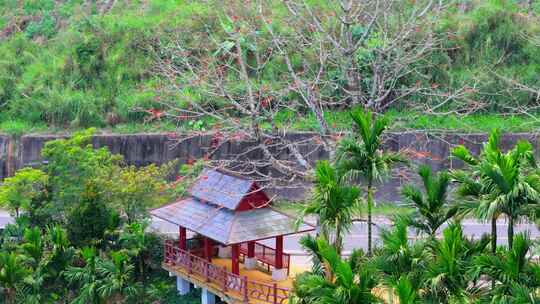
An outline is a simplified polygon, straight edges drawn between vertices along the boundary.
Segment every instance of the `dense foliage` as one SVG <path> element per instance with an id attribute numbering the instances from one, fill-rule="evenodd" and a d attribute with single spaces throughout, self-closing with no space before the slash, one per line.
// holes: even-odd
<path id="1" fill-rule="evenodd" d="M 88 126 L 104 127 L 124 124 L 166 120 L 163 113 L 169 106 L 186 107 L 186 100 L 194 100 L 204 105 L 227 108 L 227 100 L 209 93 L 206 87 L 188 86 L 178 92 L 170 92 L 166 85 L 169 80 L 161 73 L 156 73 L 156 65 L 161 59 L 182 68 L 184 61 L 203 62 L 209 65 L 225 62 L 236 42 L 230 38 L 236 17 L 248 20 L 240 26 L 248 30 L 249 20 L 257 19 L 258 6 L 229 5 L 238 15 L 233 15 L 217 1 L 64 1 L 21 1 L 10 0 L 0 3 L 0 95 L 2 129 L 14 133 L 26 130 L 31 126 L 83 127 Z M 538 42 L 538 8 L 534 1 L 492 0 L 488 1 L 444 1 L 447 6 L 434 31 L 443 44 L 434 46 L 425 62 L 415 62 L 418 73 L 400 81 L 395 90 L 415 84 L 437 89 L 434 93 L 457 94 L 460 101 L 445 103 L 436 109 L 442 113 L 474 109 L 485 111 L 519 112 L 535 107 L 537 100 L 535 93 L 521 88 L 516 83 L 533 88 L 540 87 L 537 75 L 540 64 Z M 300 92 L 280 92 L 289 72 L 283 58 L 272 56 L 255 80 L 257 88 L 268 94 L 267 101 L 274 99 L 293 100 L 299 98 Z M 321 97 L 334 104 L 344 97 L 343 90 L 347 90 L 347 75 L 336 66 L 328 66 L 322 76 L 329 85 L 321 87 Z M 368 90 L 374 72 L 368 64 L 374 55 L 373 51 L 384 43 L 383 33 L 373 33 L 366 48 L 358 51 L 355 63 L 362 78 L 361 90 Z M 294 39 L 290 13 L 281 1 L 270 1 L 265 7 L 274 31 L 285 39 Z M 304 48 L 288 49 L 291 67 L 299 72 L 306 71 L 319 60 L 313 45 L 306 44 Z M 247 56 L 255 56 L 257 48 L 270 48 L 269 43 L 261 43 L 271 34 L 259 21 L 258 37 L 246 36 L 241 42 Z M 424 92 L 415 92 L 404 101 L 391 105 L 397 110 L 410 103 L 420 108 L 433 100 Z M 212 120 L 196 118 L 181 123 L 185 128 L 203 130 Z M 312 10 L 323 15 L 334 8 L 323 1 L 309 1 Z M 248 89 L 236 78 L 225 84 L 233 93 L 241 95 Z M 364 28 L 359 26 L 351 30 L 352 35 L 360 36 Z M 312 114 L 304 108 L 291 109 L 308 117 Z M 172 46 L 179 46 L 185 54 L 170 52 Z M 323 17 L 321 21 L 330 26 L 334 19 Z M 290 113 L 284 112 L 278 116 L 285 121 Z M 178 81 L 184 81 L 181 73 Z"/>
<path id="2" fill-rule="evenodd" d="M 163 238 L 148 229 L 148 209 L 172 200 L 186 186 L 177 182 L 171 183 L 166 179 L 174 173 L 175 163 L 167 164 L 160 167 L 154 165 L 138 168 L 123 165 L 121 156 L 111 154 L 107 149 L 93 149 L 91 140 L 92 129 L 75 134 L 70 138 L 48 142 L 43 150 L 43 156 L 46 161 L 40 168 L 24 168 L 0 184 L 0 206 L 9 210 L 15 218 L 15 223 L 7 225 L 0 239 L 0 303 L 156 303 L 187 303 L 185 299 L 181 300 L 177 295 L 174 282 L 161 268 Z M 182 169 L 188 174 L 192 169 Z"/>
<path id="3" fill-rule="evenodd" d="M 332 162 L 318 162 L 313 196 L 304 209 L 305 213 L 317 216 L 320 229 L 317 238 L 307 235 L 299 242 L 312 256 L 313 265 L 311 270 L 296 277 L 292 302 L 297 304 L 396 303 L 540 303 L 540 266 L 534 257 L 537 243 L 529 239 L 526 233 L 514 233 L 516 222 L 519 218 L 533 224 L 540 208 L 539 183 L 540 174 L 530 142 L 520 141 L 506 153 L 499 148 L 500 131 L 493 131 L 480 156 L 474 156 L 462 145 L 453 150 L 453 156 L 469 164 L 469 169 L 435 172 L 430 167 L 420 166 L 418 172 L 422 188 L 409 184 L 402 188 L 405 201 L 415 210 L 410 214 L 399 214 L 393 217 L 392 226 L 380 233 L 381 244 L 373 249 L 368 246 L 367 255 L 360 250 L 353 250 L 347 260 L 341 256 L 342 241 L 339 230 L 348 231 L 358 215 L 350 210 L 356 210 L 359 203 L 364 203 L 362 196 L 338 196 L 337 194 L 350 192 L 351 186 L 363 189 L 369 206 L 373 182 L 365 173 L 363 178 L 351 178 L 350 168 L 357 168 L 359 177 L 367 169 L 376 170 L 381 167 L 368 160 L 366 150 L 361 148 L 372 142 L 369 130 L 375 130 L 384 118 L 372 119 L 373 114 L 369 112 L 351 112 L 352 116 L 363 117 L 365 123 L 357 123 L 357 130 L 363 135 L 352 146 L 349 139 L 343 139 L 340 145 L 348 148 L 348 157 L 337 155 Z M 484 220 L 493 220 L 492 234 L 469 238 L 465 236 L 461 222 L 466 214 Z M 507 246 L 501 246 L 497 241 L 496 219 L 505 216 L 508 226 Z M 376 156 L 383 159 L 385 154 L 378 150 Z M 455 192 L 450 186 L 451 182 L 457 185 Z M 410 238 L 414 229 L 418 237 Z"/>

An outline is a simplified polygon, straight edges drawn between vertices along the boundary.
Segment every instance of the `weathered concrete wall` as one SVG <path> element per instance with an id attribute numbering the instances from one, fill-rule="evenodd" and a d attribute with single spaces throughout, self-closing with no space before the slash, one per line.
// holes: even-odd
<path id="1" fill-rule="evenodd" d="M 114 134 L 96 135 L 93 139 L 93 147 L 106 147 L 113 153 L 123 155 L 127 164 L 139 166 L 152 163 L 161 164 L 176 159 L 184 163 L 191 159 L 197 159 L 202 157 L 212 148 L 212 135 L 199 135 L 183 139 L 178 138 L 171 134 L 159 133 L 157 134 L 140 134 L 120 135 Z M 17 168 L 28 166 L 37 165 L 42 162 L 41 151 L 46 142 L 63 137 L 52 135 L 26 135 L 16 140 L 5 137 L 7 141 L 15 142 L 17 156 L 14 161 Z M 229 159 L 243 153 L 245 158 L 254 159 L 263 158 L 261 150 L 253 149 L 254 143 L 244 140 L 234 140 L 221 143 L 218 148 L 212 155 L 212 159 Z M 326 157 L 326 153 L 316 145 L 308 142 L 299 147 L 300 153 L 307 154 L 312 161 Z M 293 141 L 297 141 L 311 137 L 311 133 L 295 133 L 287 135 Z M 284 158 L 289 156 L 284 152 L 279 156 Z M 1 150 L 0 155 L 4 155 Z"/>
<path id="2" fill-rule="evenodd" d="M 465 145 L 475 153 L 479 153 L 483 144 L 487 139 L 486 134 L 455 134 L 451 133 L 429 134 L 422 132 L 405 132 L 388 134 L 385 146 L 390 150 L 399 151 L 412 160 L 412 168 L 401 167 L 394 171 L 391 180 L 383 185 L 379 185 L 378 198 L 384 200 L 392 201 L 399 198 L 399 185 L 416 181 L 414 165 L 422 163 L 428 164 L 435 170 L 460 167 L 461 163 L 449 157 L 452 147 L 461 144 Z M 161 164 L 176 159 L 182 162 L 203 157 L 212 145 L 212 135 L 199 135 L 180 141 L 174 135 L 161 133 L 162 134 L 104 135 L 95 135 L 93 142 L 95 147 L 107 147 L 111 152 L 122 154 L 127 164 L 140 166 L 152 163 Z M 41 150 L 46 142 L 61 137 L 54 135 L 26 135 L 16 139 L 0 135 L 0 179 L 13 173 L 16 168 L 39 165 L 42 161 Z M 262 152 L 254 148 L 254 143 L 240 139 L 223 143 L 216 152 L 212 154 L 212 159 L 230 159 L 245 152 L 245 158 L 258 159 L 262 158 Z M 310 161 L 327 158 L 328 154 L 316 143 L 308 141 L 299 148 L 300 152 L 304 155 L 308 155 Z M 539 137 L 535 134 L 524 134 L 508 134 L 502 137 L 501 145 L 505 149 L 509 149 L 518 139 L 527 139 L 537 148 Z M 312 137 L 312 133 L 293 133 L 286 135 L 293 141 Z M 285 158 L 289 157 L 284 150 L 279 158 Z M 293 191 L 291 195 L 295 196 L 299 194 Z"/>
<path id="3" fill-rule="evenodd" d="M 10 152 L 10 146 L 11 142 L 10 137 L 2 135 L 0 135 L 0 178 L 4 178 L 3 177 L 8 175 L 8 172 L 13 163 L 12 158 L 13 160 L 13 156 Z"/>

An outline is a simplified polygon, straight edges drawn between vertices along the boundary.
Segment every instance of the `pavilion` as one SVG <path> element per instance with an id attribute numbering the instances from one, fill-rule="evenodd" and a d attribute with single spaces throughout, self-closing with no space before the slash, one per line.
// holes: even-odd
<path id="1" fill-rule="evenodd" d="M 170 242 L 166 243 L 164 268 L 177 276 L 178 289 L 181 294 L 188 293 L 191 283 L 203 287 L 203 303 L 214 303 L 215 294 L 228 303 L 287 303 L 288 289 L 279 287 L 279 282 L 289 279 L 290 256 L 283 252 L 283 236 L 310 231 L 316 229 L 311 225 L 302 221 L 299 226 L 296 219 L 272 208 L 270 199 L 255 181 L 240 177 L 229 175 L 217 170 L 204 169 L 192 186 L 187 197 L 179 201 L 151 211 L 152 215 L 179 226 L 179 236 L 176 245 Z M 246 276 L 240 276 L 240 262 L 245 270 L 266 268 L 271 274 L 272 285 L 268 282 L 257 282 Z M 275 248 L 263 244 L 258 241 L 274 239 Z M 217 261 L 223 262 L 224 259 L 230 259 L 230 267 L 217 266 Z M 188 240 L 188 231 L 196 235 Z"/>

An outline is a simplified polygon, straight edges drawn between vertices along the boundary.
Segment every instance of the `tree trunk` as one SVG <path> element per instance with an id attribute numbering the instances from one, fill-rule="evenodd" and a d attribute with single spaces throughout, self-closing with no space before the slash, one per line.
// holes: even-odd
<path id="1" fill-rule="evenodd" d="M 496 252 L 497 244 L 497 217 L 495 216 L 493 216 L 491 220 L 491 249 L 493 254 L 497 253 Z"/>
<path id="2" fill-rule="evenodd" d="M 493 216 L 491 220 L 491 246 L 492 254 L 495 255 L 496 254 L 497 242 L 497 217 L 495 216 Z M 492 291 L 495 287 L 495 280 L 493 279 L 491 283 Z"/>
<path id="3" fill-rule="evenodd" d="M 341 230 L 340 224 L 338 220 L 338 222 L 336 226 L 335 246 L 337 252 L 340 257 L 341 255 L 342 247 Z"/>
<path id="4" fill-rule="evenodd" d="M 368 205 L 368 219 L 367 223 L 368 227 L 368 256 L 372 256 L 372 212 L 373 202 L 372 183 L 370 179 L 368 182 L 368 197 L 367 201 Z"/>
<path id="5" fill-rule="evenodd" d="M 514 227 L 514 219 L 512 216 L 508 216 L 508 250 L 511 250 L 513 247 Z"/>
<path id="6" fill-rule="evenodd" d="M 140 297 L 141 303 L 145 303 L 146 284 L 145 271 L 144 255 L 141 252 L 140 260 L 140 264 L 139 264 L 141 276 L 142 284 L 142 292 Z"/>

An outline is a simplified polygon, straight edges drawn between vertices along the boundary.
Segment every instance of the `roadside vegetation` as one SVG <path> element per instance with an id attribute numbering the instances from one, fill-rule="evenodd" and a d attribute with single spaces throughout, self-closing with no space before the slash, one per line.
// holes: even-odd
<path id="1" fill-rule="evenodd" d="M 338 151 L 332 159 L 318 162 L 310 176 L 314 184 L 311 194 L 303 204 L 277 203 L 276 208 L 317 223 L 320 228 L 317 236 L 307 235 L 299 241 L 312 258 L 313 268 L 295 277 L 291 303 L 302 304 L 395 303 L 537 303 L 540 299 L 540 264 L 533 258 L 538 245 L 525 234 L 513 232 L 518 221 L 535 222 L 540 204 L 540 173 L 531 143 L 521 140 L 508 151 L 499 150 L 501 132 L 494 130 L 479 155 L 474 155 L 461 145 L 453 149 L 452 156 L 466 163 L 464 169 L 435 172 L 425 165 L 418 168 L 420 185 L 407 185 L 402 188 L 403 200 L 401 208 L 389 202 L 377 202 L 374 195 L 397 163 L 408 163 L 402 155 L 382 153 L 378 147 L 391 120 L 368 111 L 359 110 L 350 113 L 353 132 L 338 141 Z M 24 168 L 4 180 L 0 188 L 0 204 L 15 217 L 15 223 L 7 226 L 1 237 L 0 250 L 0 293 L 3 303 L 121 303 L 199 303 L 196 292 L 185 297 L 178 296 L 174 279 L 161 269 L 164 237 L 149 230 L 148 210 L 182 196 L 204 166 L 202 162 L 184 165 L 177 174 L 175 163 L 137 168 L 125 165 L 120 156 L 111 154 L 106 148 L 94 149 L 91 144 L 93 129 L 66 138 L 48 142 L 41 153 L 46 162 L 36 168 Z M 358 220 L 377 226 L 379 214 L 392 224 L 380 234 L 381 243 L 368 242 L 367 251 L 355 250 L 346 258 L 341 257 L 344 238 Z M 467 216 L 492 224 L 492 233 L 473 239 L 465 236 L 460 223 Z M 509 222 L 505 245 L 497 243 L 497 220 L 504 218 Z M 418 236 L 410 239 L 409 232 L 415 232 Z M 374 232 L 368 229 L 370 241 Z"/>
<path id="2" fill-rule="evenodd" d="M 381 233 L 381 244 L 374 248 L 368 243 L 367 251 L 355 249 L 347 259 L 341 257 L 342 235 L 351 229 L 352 223 L 361 211 L 360 206 L 368 206 L 368 224 L 372 210 L 369 206 L 374 203 L 371 191 L 381 180 L 375 183 L 365 176 L 375 169 L 382 178 L 384 165 L 401 158 L 395 155 L 378 154 L 377 158 L 369 158 L 369 148 L 383 132 L 386 118 L 376 117 L 370 112 L 351 113 L 355 123 L 355 130 L 362 135 L 351 144 L 346 138 L 338 144 L 349 153 L 348 157 L 337 157 L 330 162 L 322 161 L 317 164 L 313 194 L 300 215 L 316 217 L 320 230 L 317 236 L 305 236 L 299 241 L 305 250 L 311 253 L 313 264 L 312 270 L 295 277 L 292 304 L 329 303 L 341 304 L 356 303 L 538 303 L 540 299 L 540 266 L 534 257 L 538 244 L 525 233 L 514 233 L 516 221 L 535 222 L 540 208 L 540 174 L 532 146 L 528 141 L 520 141 L 511 149 L 505 152 L 500 150 L 500 131 L 494 130 L 479 155 L 474 155 L 462 146 L 455 147 L 451 155 L 469 165 L 462 170 L 433 172 L 429 166 L 419 166 L 420 185 L 407 185 L 402 188 L 403 199 L 412 211 L 392 215 L 392 225 Z M 464 235 L 461 221 L 467 215 L 492 224 L 492 233 L 473 239 Z M 508 222 L 507 243 L 501 247 L 497 240 L 497 220 L 504 216 Z M 350 168 L 355 168 L 357 173 L 352 178 Z M 410 232 L 415 232 L 418 237 L 410 239 Z M 368 228 L 368 241 L 373 231 Z M 449 187 L 452 183 L 456 185 L 455 191 Z M 376 165 L 366 166 L 377 159 Z"/>
<path id="3" fill-rule="evenodd" d="M 47 163 L 39 168 L 25 168 L 17 171 L 15 175 L 5 179 L 0 187 L 0 206 L 10 211 L 16 223 L 7 225 L 0 238 L 0 303 L 157 303 L 197 303 L 197 301 L 177 296 L 174 279 L 161 269 L 163 236 L 153 233 L 149 228 L 148 210 L 172 200 L 186 190 L 180 176 L 172 183 L 166 178 L 176 173 L 176 163 L 170 163 L 159 167 L 154 165 L 138 168 L 124 165 L 121 157 L 110 153 L 107 149 L 94 149 L 91 144 L 92 129 L 75 134 L 72 138 L 48 142 L 42 151 Z M 184 177 L 188 183 L 197 170 L 198 164 L 183 167 Z"/>

